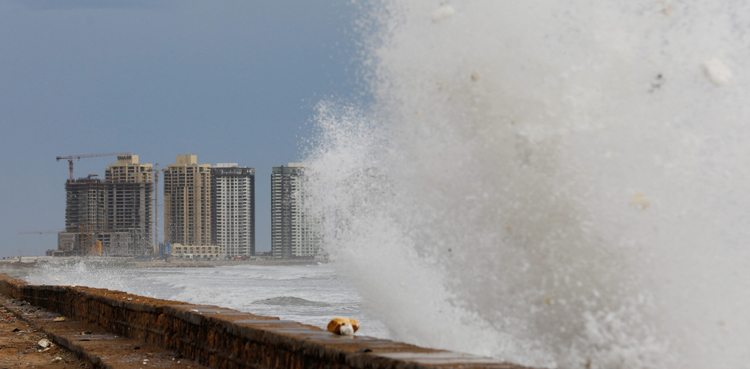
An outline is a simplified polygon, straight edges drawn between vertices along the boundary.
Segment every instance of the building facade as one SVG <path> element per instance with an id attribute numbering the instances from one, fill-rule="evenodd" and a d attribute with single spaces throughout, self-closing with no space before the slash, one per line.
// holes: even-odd
<path id="1" fill-rule="evenodd" d="M 107 217 L 105 210 L 106 186 L 101 180 L 90 178 L 82 178 L 75 180 L 67 180 L 65 185 L 66 193 L 66 201 L 65 226 L 66 232 L 76 232 L 83 226 L 95 225 L 97 229 L 104 229 L 105 224 Z"/>
<path id="2" fill-rule="evenodd" d="M 128 233 L 129 242 L 124 244 L 120 240 L 125 236 L 120 236 L 110 240 L 109 255 L 114 256 L 130 256 L 147 255 L 154 252 L 153 237 L 153 198 L 154 184 L 152 174 L 152 164 L 140 164 L 138 155 L 126 155 L 117 157 L 117 163 L 109 165 L 105 172 L 105 181 L 107 189 L 106 200 L 107 228 L 116 233 Z"/>
<path id="3" fill-rule="evenodd" d="M 235 163 L 221 163 L 211 168 L 211 234 L 212 244 L 220 247 L 221 253 L 228 257 L 251 256 L 255 254 L 255 198 L 254 194 L 255 184 L 255 168 L 240 167 Z"/>
<path id="4" fill-rule="evenodd" d="M 62 251 L 67 255 L 94 255 L 97 236 L 107 231 L 106 226 L 107 217 L 105 212 L 106 186 L 100 179 L 90 178 L 83 178 L 67 180 L 65 185 L 66 195 L 65 228 L 65 232 L 58 233 L 58 250 Z"/>
<path id="5" fill-rule="evenodd" d="M 164 230 L 165 242 L 172 244 L 178 243 L 187 246 L 211 245 L 211 169 L 209 164 L 198 164 L 196 155 L 177 155 L 175 164 L 169 164 L 164 172 Z"/>
<path id="6" fill-rule="evenodd" d="M 66 181 L 66 231 L 58 234 L 58 250 L 70 255 L 141 256 L 153 253 L 152 236 L 152 195 L 154 187 L 151 179 L 150 164 L 139 164 L 137 155 L 118 156 L 118 163 L 109 165 L 105 173 L 105 181 L 89 177 Z"/>
<path id="7" fill-rule="evenodd" d="M 105 171 L 105 181 L 109 182 L 128 183 L 153 183 L 152 168 L 152 164 L 143 164 L 139 163 L 139 155 L 122 155 L 117 157 L 117 163 L 108 165 L 108 167 Z"/>
<path id="8" fill-rule="evenodd" d="M 221 251 L 221 246 L 185 246 L 179 243 L 171 244 L 171 256 L 179 258 L 198 259 L 206 259 L 223 258 L 226 256 Z"/>
<path id="9" fill-rule="evenodd" d="M 291 163 L 286 167 L 282 166 L 272 168 L 271 182 L 272 210 L 272 254 L 274 258 L 288 259 L 303 258 L 301 259 L 314 258 L 317 254 L 320 242 L 318 231 L 318 222 L 306 211 L 305 202 L 307 198 L 304 189 L 305 178 L 303 163 Z"/>

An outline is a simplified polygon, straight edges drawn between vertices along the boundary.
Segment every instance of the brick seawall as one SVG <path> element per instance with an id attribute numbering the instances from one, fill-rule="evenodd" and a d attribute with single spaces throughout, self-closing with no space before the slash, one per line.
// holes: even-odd
<path id="1" fill-rule="evenodd" d="M 519 369 L 523 367 L 498 362 L 488 358 L 440 350 L 429 349 L 403 343 L 363 336 L 339 336 L 310 325 L 250 314 L 216 306 L 194 305 L 181 302 L 155 299 L 110 290 L 83 287 L 31 285 L 23 281 L 0 273 L 0 293 L 82 322 L 95 324 L 108 332 L 174 352 L 183 357 L 213 368 L 416 368 L 494 368 Z"/>

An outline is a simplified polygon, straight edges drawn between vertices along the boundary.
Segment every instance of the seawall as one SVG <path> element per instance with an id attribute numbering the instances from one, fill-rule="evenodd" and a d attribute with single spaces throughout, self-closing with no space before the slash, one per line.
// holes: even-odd
<path id="1" fill-rule="evenodd" d="M 0 273 L 0 293 L 10 297 L 86 323 L 93 323 L 111 333 L 169 350 L 211 368 L 403 368 L 490 368 L 521 369 L 522 367 L 472 355 L 424 348 L 403 343 L 363 336 L 339 336 L 310 325 L 247 313 L 216 306 L 194 305 L 176 301 L 154 299 L 111 290 L 83 287 L 32 285 Z"/>

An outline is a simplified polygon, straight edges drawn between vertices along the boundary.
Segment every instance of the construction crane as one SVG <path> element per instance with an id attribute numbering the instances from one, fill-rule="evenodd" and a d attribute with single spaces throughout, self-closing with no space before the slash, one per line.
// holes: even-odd
<path id="1" fill-rule="evenodd" d="M 65 232 L 63 231 L 56 230 L 52 230 L 50 231 L 32 231 L 20 232 L 20 234 L 53 234 L 61 232 Z"/>
<path id="2" fill-rule="evenodd" d="M 116 231 L 104 229 L 99 229 L 101 224 L 110 224 L 114 222 L 94 222 L 92 223 L 82 223 L 70 224 L 74 227 L 78 227 L 79 231 L 79 236 L 78 245 L 74 246 L 74 250 L 78 251 L 79 255 L 84 256 L 102 256 L 102 242 L 96 239 L 92 242 L 93 235 L 97 233 L 110 233 Z"/>
<path id="3" fill-rule="evenodd" d="M 132 155 L 129 153 L 108 153 L 104 154 L 93 154 L 81 155 L 59 156 L 55 158 L 58 162 L 61 160 L 68 160 L 69 164 L 70 180 L 74 180 L 73 171 L 74 166 L 73 161 L 75 159 L 81 160 L 79 159 L 84 158 L 100 157 L 109 156 Z"/>

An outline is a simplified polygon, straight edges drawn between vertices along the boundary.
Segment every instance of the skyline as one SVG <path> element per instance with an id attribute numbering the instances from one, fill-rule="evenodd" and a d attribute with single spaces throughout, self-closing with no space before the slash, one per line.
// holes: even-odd
<path id="1" fill-rule="evenodd" d="M 139 155 L 141 162 L 165 166 L 173 162 L 176 155 L 196 154 L 200 163 L 216 164 L 229 162 L 256 168 L 257 251 L 270 251 L 270 195 L 271 167 L 303 160 L 304 139 L 311 135 L 315 104 L 324 99 L 369 99 L 358 83 L 356 20 L 360 6 L 344 0 L 246 3 L 234 1 L 207 4 L 199 2 L 65 1 L 7 1 L 0 4 L 0 87 L 1 162 L 0 203 L 0 256 L 39 255 L 57 247 L 55 234 L 23 234 L 19 232 L 60 230 L 64 229 L 65 182 L 68 178 L 68 163 L 53 160 L 58 156 L 127 152 Z M 116 159 L 109 157 L 83 159 L 75 162 L 75 178 L 99 173 Z"/>

